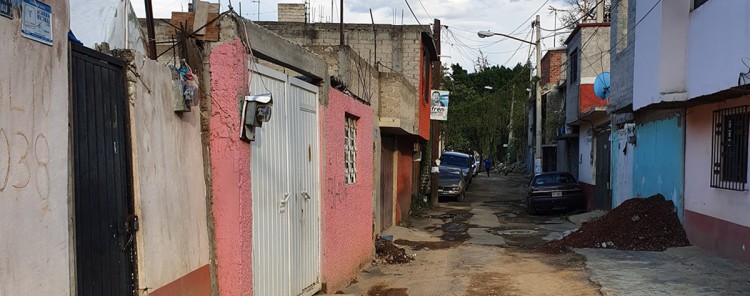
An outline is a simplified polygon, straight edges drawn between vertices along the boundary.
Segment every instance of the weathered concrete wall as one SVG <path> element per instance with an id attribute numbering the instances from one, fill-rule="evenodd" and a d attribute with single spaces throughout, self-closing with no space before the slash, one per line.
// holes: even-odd
<path id="1" fill-rule="evenodd" d="M 628 0 L 619 0 L 615 5 L 611 11 L 611 23 L 610 46 L 614 50 L 610 52 L 611 74 L 609 110 L 613 111 L 618 111 L 628 106 L 633 104 L 633 86 L 635 50 L 635 32 L 628 33 L 632 25 L 636 23 L 635 15 L 636 1 Z"/>
<path id="2" fill-rule="evenodd" d="M 637 197 L 647 197 L 659 193 L 663 195 L 665 199 L 673 201 L 678 210 L 678 215 L 682 220 L 683 198 L 684 140 L 684 114 L 680 111 L 659 111 L 658 116 L 652 112 L 641 112 L 636 119 L 636 143 L 633 156 L 633 187 L 632 194 Z M 648 114 L 652 114 L 655 118 L 642 119 Z M 704 158 L 711 154 L 704 154 Z"/>
<path id="3" fill-rule="evenodd" d="M 348 46 L 309 46 L 308 48 L 326 61 L 328 68 L 328 72 L 346 85 L 348 91 L 363 101 L 369 103 L 375 111 L 380 102 L 379 81 L 379 74 L 377 70 L 364 59 L 358 55 Z"/>
<path id="4" fill-rule="evenodd" d="M 375 25 L 377 40 L 373 33 L 373 26 L 368 24 L 345 24 L 345 44 L 351 46 L 356 53 L 373 65 L 377 59 L 381 64 L 380 70 L 384 72 L 393 72 L 402 73 L 414 85 L 418 85 L 420 76 L 421 32 L 431 31 L 428 26 L 409 25 L 405 26 L 384 25 L 380 24 Z M 311 24 L 284 22 L 258 22 L 258 24 L 284 37 L 304 46 L 323 45 L 339 45 L 340 41 L 339 25 L 334 23 L 317 23 Z"/>
<path id="5" fill-rule="evenodd" d="M 212 199 L 215 227 L 219 290 L 220 295 L 252 295 L 252 284 L 251 241 L 252 221 L 250 171 L 250 146 L 239 139 L 239 108 L 238 97 L 248 93 L 248 68 L 247 55 L 243 46 L 239 39 L 234 40 L 215 45 L 211 50 L 209 59 L 211 88 L 210 151 L 212 186 Z"/>
<path id="6" fill-rule="evenodd" d="M 401 126 L 407 132 L 413 134 L 418 134 L 418 119 L 417 114 L 418 110 L 419 100 L 417 89 L 402 76 L 397 74 L 385 73 L 380 73 L 380 95 L 381 101 L 379 114 L 384 117 L 398 118 L 401 122 Z"/>
<path id="7" fill-rule="evenodd" d="M 708 104 L 688 109 L 686 113 L 685 164 L 684 170 L 685 186 L 685 227 L 691 242 L 703 248 L 723 256 L 740 260 L 750 264 L 750 218 L 747 214 L 750 209 L 750 193 L 746 191 L 735 191 L 710 187 L 710 181 L 713 176 L 711 160 L 712 148 L 712 140 L 714 136 L 713 117 L 713 111 L 738 106 L 750 104 L 750 97 L 741 98 L 716 104 Z"/>
<path id="8" fill-rule="evenodd" d="M 69 192 L 69 173 L 72 169 L 69 164 L 69 88 L 68 59 L 69 49 L 67 35 L 69 25 L 67 0 L 50 0 L 44 2 L 51 6 L 54 14 L 51 21 L 54 44 L 50 46 L 21 37 L 21 20 L 17 13 L 14 19 L 0 18 L 0 38 L 4 40 L 0 50 L 0 58 L 3 62 L 0 68 L 0 255 L 0 295 L 70 295 L 72 254 L 69 212 L 72 197 Z"/>
<path id="9" fill-rule="evenodd" d="M 208 244 L 206 202 L 206 185 L 204 181 L 200 123 L 200 114 L 195 107 L 193 112 L 179 114 L 173 113 L 173 92 L 169 68 L 136 53 L 130 65 L 134 71 L 128 73 L 131 125 L 132 153 L 135 203 L 141 226 L 137 236 L 139 287 L 152 291 L 150 295 L 167 295 L 166 291 L 183 295 L 189 292 L 200 292 L 206 295 L 210 293 L 210 282 L 208 270 Z M 192 272 L 201 269 L 205 270 L 182 284 L 182 279 Z"/>
<path id="10" fill-rule="evenodd" d="M 629 138 L 634 135 L 635 131 L 634 124 L 631 123 L 621 129 L 613 129 L 612 133 L 611 154 L 611 159 L 612 163 L 611 170 L 611 180 L 610 180 L 612 195 L 613 208 L 618 206 L 624 201 L 633 197 L 633 165 L 635 146 L 629 142 Z"/>
<path id="11" fill-rule="evenodd" d="M 328 291 L 332 293 L 344 288 L 356 275 L 360 268 L 369 262 L 373 253 L 372 234 L 372 226 L 373 154 L 372 148 L 373 132 L 372 111 L 370 107 L 339 91 L 331 89 L 329 93 L 329 103 L 323 112 L 323 130 L 325 150 L 325 194 L 322 207 L 324 217 L 323 236 L 322 276 Z M 344 140 L 344 130 L 345 118 L 349 115 L 357 117 L 357 153 L 356 162 L 357 178 L 355 184 L 346 184 L 344 178 Z"/>
<path id="12" fill-rule="evenodd" d="M 277 7 L 278 7 L 278 22 L 300 22 L 304 23 L 306 20 L 306 5 L 303 3 L 279 3 Z"/>
<path id="13" fill-rule="evenodd" d="M 565 122 L 568 124 L 575 122 L 579 116 L 579 93 L 580 89 L 579 87 L 581 83 L 580 72 L 575 80 L 571 78 L 571 68 L 575 62 L 579 69 L 582 65 L 581 50 L 581 33 L 571 36 L 567 43 L 567 51 L 566 66 L 567 78 L 566 82 L 568 85 L 566 95 L 566 109 Z M 577 52 L 576 58 L 572 55 Z M 534 136 L 529 133 L 530 138 Z"/>

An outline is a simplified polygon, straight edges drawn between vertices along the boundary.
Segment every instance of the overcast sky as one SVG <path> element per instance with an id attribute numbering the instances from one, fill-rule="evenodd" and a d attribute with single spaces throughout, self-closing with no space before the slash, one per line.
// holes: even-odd
<path id="1" fill-rule="evenodd" d="M 511 33 L 522 39 L 530 39 L 530 22 L 538 8 L 541 19 L 542 29 L 555 29 L 555 18 L 548 7 L 563 8 L 562 0 L 420 0 L 407 0 L 421 24 L 431 24 L 434 18 L 438 18 L 449 29 L 444 29 L 442 38 L 442 63 L 447 64 L 458 63 L 471 72 L 474 68 L 473 63 L 479 56 L 479 49 L 485 54 L 490 65 L 500 65 L 513 66 L 517 63 L 525 61 L 529 56 L 529 49 L 527 45 L 514 40 L 505 40 L 498 36 L 481 39 L 475 33 L 480 30 L 489 30 L 506 34 Z M 375 22 L 382 24 L 402 24 L 402 10 L 403 12 L 403 24 L 417 24 L 417 20 L 411 13 L 404 0 L 344 0 L 344 19 L 346 23 L 370 23 L 369 9 L 372 9 Z M 260 9 L 260 21 L 277 21 L 277 3 L 304 3 L 304 0 L 260 0 L 260 8 L 259 2 L 251 0 L 232 0 L 231 3 L 238 12 L 241 3 L 243 17 L 253 20 L 258 20 L 258 9 Z M 169 18 L 171 11 L 186 11 L 189 0 L 153 0 L 154 14 L 156 18 Z M 332 0 L 309 0 L 314 22 L 330 22 Z M 551 48 L 555 45 L 560 46 L 560 36 L 553 38 L 551 31 L 542 31 L 543 41 L 543 49 Z M 137 14 L 140 18 L 145 15 L 143 6 L 144 1 L 131 0 Z M 210 0 L 210 2 L 221 2 L 222 12 L 228 8 L 229 0 Z M 340 0 L 333 0 L 334 8 L 337 12 Z M 338 22 L 338 11 L 332 21 Z"/>

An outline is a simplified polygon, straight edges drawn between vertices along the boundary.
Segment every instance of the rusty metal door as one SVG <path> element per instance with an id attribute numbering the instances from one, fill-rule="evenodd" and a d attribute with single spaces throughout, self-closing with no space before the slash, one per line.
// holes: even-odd
<path id="1" fill-rule="evenodd" d="M 256 140 L 252 143 L 251 156 L 252 207 L 253 213 L 252 238 L 253 286 L 255 295 L 311 295 L 320 290 L 320 183 L 319 178 L 320 160 L 318 120 L 318 87 L 277 71 L 258 65 L 253 65 L 251 85 L 251 94 L 273 93 L 273 114 L 271 120 L 256 130 Z"/>
<path id="2" fill-rule="evenodd" d="M 394 159 L 396 148 L 396 142 L 395 137 L 383 135 L 381 147 L 381 195 L 380 200 L 381 226 L 381 230 L 387 229 L 393 225 L 394 193 Z"/>
<path id="3" fill-rule="evenodd" d="M 71 75 L 74 188 L 77 295 L 135 295 L 134 248 L 134 222 L 131 183 L 127 106 L 123 64 L 118 59 L 72 43 Z"/>

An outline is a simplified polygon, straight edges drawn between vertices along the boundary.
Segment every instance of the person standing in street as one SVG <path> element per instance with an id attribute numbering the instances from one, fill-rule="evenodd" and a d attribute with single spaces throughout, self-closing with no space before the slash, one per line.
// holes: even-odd
<path id="1" fill-rule="evenodd" d="M 490 158 L 488 156 L 484 161 L 484 165 L 488 178 L 490 175 L 490 168 L 492 164 L 492 162 Z"/>

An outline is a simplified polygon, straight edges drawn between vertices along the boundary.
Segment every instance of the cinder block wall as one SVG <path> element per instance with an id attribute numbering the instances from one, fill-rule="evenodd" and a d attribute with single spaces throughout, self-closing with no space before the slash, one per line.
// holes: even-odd
<path id="1" fill-rule="evenodd" d="M 304 2 L 300 4 L 294 3 L 278 3 L 278 22 L 299 22 L 303 23 L 306 22 L 306 11 Z"/>
<path id="2" fill-rule="evenodd" d="M 419 85 L 420 66 L 421 32 L 430 30 L 429 26 L 408 25 L 404 26 L 399 26 L 379 24 L 374 26 L 375 34 L 372 25 L 364 24 L 345 24 L 344 31 L 345 44 L 350 46 L 354 51 L 371 65 L 380 62 L 379 71 L 384 72 L 402 73 L 412 85 Z M 275 33 L 304 46 L 335 46 L 340 44 L 340 38 L 339 25 L 332 23 L 316 23 L 310 24 L 290 22 L 258 22 L 258 24 Z"/>

